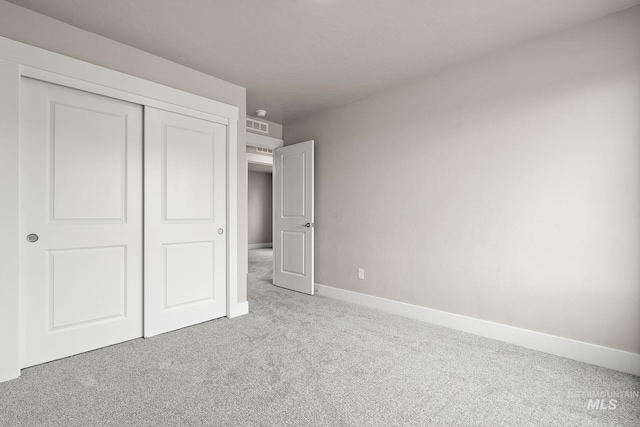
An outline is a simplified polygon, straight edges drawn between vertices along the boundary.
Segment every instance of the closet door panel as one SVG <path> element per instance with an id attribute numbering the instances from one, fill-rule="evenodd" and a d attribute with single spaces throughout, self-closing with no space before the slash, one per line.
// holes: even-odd
<path id="1" fill-rule="evenodd" d="M 226 315 L 226 168 L 227 126 L 218 123 L 152 108 L 145 108 L 145 336 L 151 336 L 221 317 Z"/>
<path id="2" fill-rule="evenodd" d="M 21 338 L 21 365 L 26 367 L 124 341 L 142 336 L 142 106 L 36 80 L 23 78 L 21 92 L 20 187 L 21 206 L 20 210 Z"/>

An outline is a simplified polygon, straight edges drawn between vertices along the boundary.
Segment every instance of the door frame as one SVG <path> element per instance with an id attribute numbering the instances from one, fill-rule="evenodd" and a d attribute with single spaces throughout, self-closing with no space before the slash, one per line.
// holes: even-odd
<path id="1" fill-rule="evenodd" d="M 261 135 L 247 130 L 246 147 L 259 147 L 274 150 L 284 146 L 284 142 L 283 139 Z M 249 173 L 248 166 L 249 164 L 268 165 L 272 166 L 272 176 L 273 174 L 273 156 L 268 156 L 255 153 L 246 153 L 247 173 L 247 195 L 248 193 L 248 179 Z M 273 217 L 273 207 L 272 210 L 272 225 L 271 223 L 272 231 L 274 226 Z M 247 258 L 247 272 L 249 261 L 247 256 Z M 250 249 L 248 244 L 247 250 Z"/>
<path id="2" fill-rule="evenodd" d="M 19 116 L 21 78 L 28 77 L 134 103 L 224 123 L 228 126 L 227 149 L 227 294 L 226 309 L 227 317 L 234 317 L 248 313 L 248 303 L 237 301 L 238 271 L 238 161 L 237 144 L 239 111 L 238 107 L 230 105 L 72 58 L 2 37 L 0 37 L 0 138 L 0 237 L 0 382 L 16 378 L 20 375 L 19 350 L 19 295 L 20 291 L 19 260 Z"/>

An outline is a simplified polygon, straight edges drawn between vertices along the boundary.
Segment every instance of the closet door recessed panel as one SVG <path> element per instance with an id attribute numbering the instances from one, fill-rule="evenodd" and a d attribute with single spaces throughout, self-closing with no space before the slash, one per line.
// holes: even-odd
<path id="1" fill-rule="evenodd" d="M 81 222 L 85 221 L 102 222 L 125 221 L 126 203 L 127 115 L 93 109 L 81 105 L 69 105 L 51 101 L 49 106 L 51 124 L 49 136 L 49 154 L 51 161 L 51 206 L 52 220 Z"/>
<path id="2" fill-rule="evenodd" d="M 215 134 L 211 131 L 206 132 L 169 125 L 165 125 L 165 136 L 163 140 L 165 220 L 170 221 L 212 221 L 214 194 L 213 189 L 214 181 L 214 154 Z"/>

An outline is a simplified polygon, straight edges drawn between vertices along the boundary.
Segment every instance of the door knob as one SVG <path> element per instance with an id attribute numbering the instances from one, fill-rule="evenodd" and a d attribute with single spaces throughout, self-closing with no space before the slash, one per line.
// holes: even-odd
<path id="1" fill-rule="evenodd" d="M 219 228 L 217 231 L 218 234 L 221 235 L 225 232 L 224 231 L 222 228 Z"/>
<path id="2" fill-rule="evenodd" d="M 311 223 L 307 222 L 309 223 L 307 223 L 304 225 L 306 228 L 310 228 L 311 227 Z"/>
<path id="3" fill-rule="evenodd" d="M 40 237 L 36 234 L 30 234 L 26 236 L 26 240 L 31 243 L 37 242 L 39 238 Z"/>

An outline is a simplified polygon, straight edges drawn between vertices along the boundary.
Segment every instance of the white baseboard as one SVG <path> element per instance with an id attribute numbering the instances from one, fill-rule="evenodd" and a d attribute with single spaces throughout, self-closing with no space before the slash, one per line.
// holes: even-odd
<path id="1" fill-rule="evenodd" d="M 552 354 L 583 362 L 640 376 L 640 354 L 637 354 L 570 339 L 456 314 L 349 291 L 319 284 L 315 284 L 319 295 L 373 308 L 382 311 L 450 328 Z"/>
<path id="2" fill-rule="evenodd" d="M 233 318 L 248 314 L 249 310 L 248 301 L 238 303 L 229 307 L 229 312 L 227 316 L 229 318 Z"/>
<path id="3" fill-rule="evenodd" d="M 21 373 L 20 369 L 2 369 L 0 366 L 0 383 L 18 378 L 18 376 L 19 378 Z"/>
<path id="4" fill-rule="evenodd" d="M 248 244 L 248 248 L 249 250 L 253 249 L 266 248 L 272 248 L 274 244 L 270 243 L 258 243 L 256 244 Z"/>

